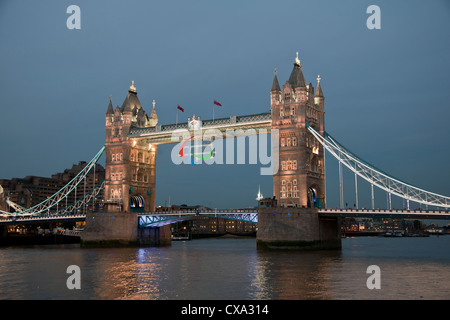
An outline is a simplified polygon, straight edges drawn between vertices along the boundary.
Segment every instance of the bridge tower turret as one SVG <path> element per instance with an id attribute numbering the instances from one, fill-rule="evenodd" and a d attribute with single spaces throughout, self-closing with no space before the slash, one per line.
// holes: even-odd
<path id="1" fill-rule="evenodd" d="M 279 169 L 273 178 L 273 191 L 279 205 L 285 207 L 325 207 L 325 186 L 324 151 L 322 147 L 307 130 L 306 123 L 322 133 L 324 129 L 324 99 L 320 83 L 315 94 L 312 84 L 306 84 L 300 60 L 297 53 L 292 72 L 281 90 L 278 84 L 277 76 L 275 75 L 271 91 L 272 129 L 279 129 Z"/>

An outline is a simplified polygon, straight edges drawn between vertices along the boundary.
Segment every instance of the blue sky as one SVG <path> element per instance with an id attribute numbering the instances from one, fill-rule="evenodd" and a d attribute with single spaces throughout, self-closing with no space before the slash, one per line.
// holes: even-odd
<path id="1" fill-rule="evenodd" d="M 204 119 L 212 118 L 212 100 L 217 99 L 223 106 L 215 109 L 215 118 L 270 111 L 269 92 L 273 78 L 273 69 L 277 67 L 280 86 L 289 78 L 295 54 L 298 50 L 306 80 L 315 84 L 319 73 L 325 97 L 326 130 L 356 154 L 392 175 L 419 187 L 441 194 L 450 195 L 449 147 L 450 91 L 450 5 L 448 1 L 192 1 L 17 1 L 3 0 L 0 4 L 0 77 L 0 178 L 23 177 L 27 175 L 49 176 L 83 160 L 90 160 L 104 143 L 104 117 L 111 94 L 114 106 L 121 105 L 133 79 L 143 108 L 149 113 L 154 99 L 160 124 L 175 123 L 177 104 L 186 109 L 184 114 L 179 113 L 179 122 L 195 113 Z M 170 160 L 171 144 L 158 148 L 156 204 L 163 204 L 170 198 L 172 203 L 204 204 L 214 207 L 242 207 L 254 205 L 259 183 L 265 197 L 272 194 L 272 177 L 259 175 L 259 165 L 174 166 Z M 327 198 L 329 206 L 338 206 L 337 161 L 327 158 Z M 369 30 L 366 26 L 367 6 L 377 4 L 381 10 L 381 30 Z M 66 8 L 73 3 L 81 8 L 81 30 L 68 30 Z M 347 203 L 354 203 L 353 177 L 349 172 L 344 183 Z M 361 182 L 360 203 L 369 207 L 369 192 Z M 376 200 L 386 203 L 386 195 L 379 193 Z"/>

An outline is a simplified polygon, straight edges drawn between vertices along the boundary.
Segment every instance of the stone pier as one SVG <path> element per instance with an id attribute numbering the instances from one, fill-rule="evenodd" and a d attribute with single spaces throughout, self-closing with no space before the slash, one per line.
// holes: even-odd
<path id="1" fill-rule="evenodd" d="M 316 250 L 337 249 L 341 248 L 340 218 L 323 218 L 319 217 L 317 208 L 294 208 L 277 207 L 273 208 L 262 208 L 258 209 L 257 249 L 307 250 Z"/>
<path id="2" fill-rule="evenodd" d="M 140 246 L 167 246 L 171 245 L 172 236 L 171 232 L 170 225 L 166 225 L 166 226 L 146 228 L 142 228 L 138 229 L 138 238 Z"/>
<path id="3" fill-rule="evenodd" d="M 171 244 L 171 238 L 170 227 L 166 226 L 158 228 L 142 229 L 138 229 L 138 217 L 137 213 L 121 212 L 99 212 L 95 213 L 88 213 L 86 216 L 86 225 L 85 229 L 81 234 L 81 247 L 97 246 L 104 247 L 129 246 L 159 246 Z"/>

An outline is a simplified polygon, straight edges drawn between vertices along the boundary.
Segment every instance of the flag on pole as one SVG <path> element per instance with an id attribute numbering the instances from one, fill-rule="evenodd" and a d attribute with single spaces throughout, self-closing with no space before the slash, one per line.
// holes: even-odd
<path id="1" fill-rule="evenodd" d="M 177 108 L 178 109 L 182 111 L 183 113 L 184 111 L 184 109 L 178 105 Z"/>
<path id="2" fill-rule="evenodd" d="M 215 100 L 214 99 L 214 104 L 220 106 L 222 106 L 220 103 Z"/>

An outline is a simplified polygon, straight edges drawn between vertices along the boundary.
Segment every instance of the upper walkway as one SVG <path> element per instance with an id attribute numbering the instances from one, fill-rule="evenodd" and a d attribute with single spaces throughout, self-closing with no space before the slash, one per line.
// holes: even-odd
<path id="1" fill-rule="evenodd" d="M 211 120 L 206 120 L 204 121 L 200 120 L 202 133 L 207 130 L 214 129 L 224 132 L 227 130 L 248 129 L 267 129 L 267 133 L 271 133 L 271 127 L 272 121 L 270 112 L 240 116 L 233 116 L 226 118 L 222 118 Z M 145 138 L 153 143 L 160 144 L 179 142 L 171 140 L 176 131 L 191 130 L 188 122 L 183 123 L 164 125 L 158 125 L 153 127 L 139 128 L 131 128 L 128 137 L 131 138 Z"/>

